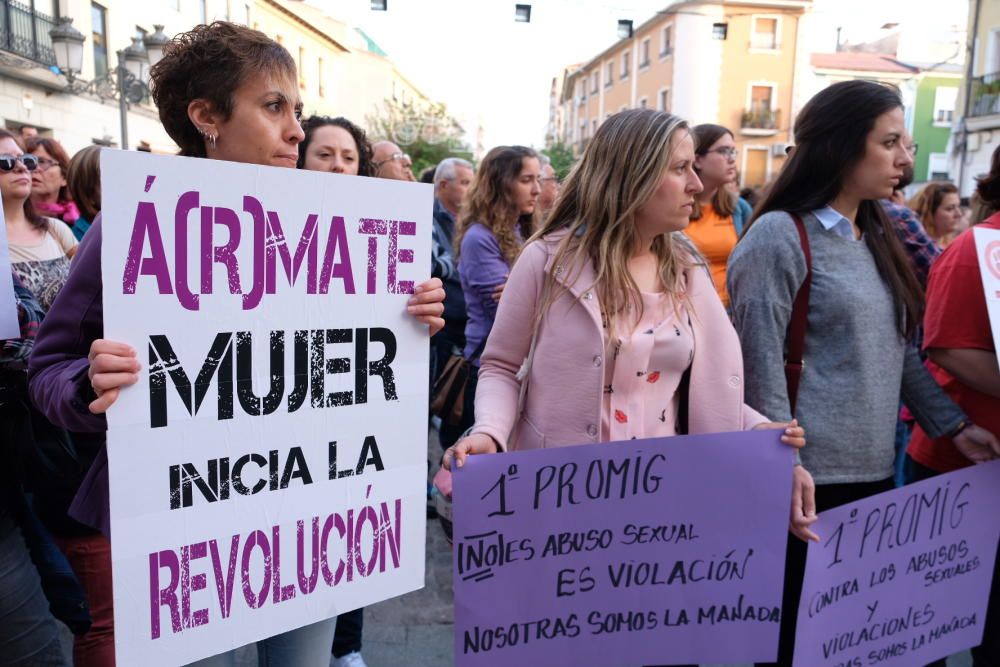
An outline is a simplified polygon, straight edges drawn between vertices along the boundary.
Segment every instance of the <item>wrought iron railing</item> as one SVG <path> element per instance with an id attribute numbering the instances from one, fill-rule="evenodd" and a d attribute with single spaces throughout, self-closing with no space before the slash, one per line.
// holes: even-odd
<path id="1" fill-rule="evenodd" d="M 991 73 L 972 79 L 969 114 L 970 117 L 1000 114 L 1000 73 Z"/>
<path id="2" fill-rule="evenodd" d="M 743 112 L 741 127 L 744 129 L 759 129 L 776 130 L 778 127 L 779 113 L 777 110 L 755 109 L 750 109 Z"/>
<path id="3" fill-rule="evenodd" d="M 53 18 L 36 11 L 30 6 L 10 0 L 0 0 L 0 49 L 48 66 L 56 65 L 56 61 L 51 42 L 49 31 L 56 26 Z"/>

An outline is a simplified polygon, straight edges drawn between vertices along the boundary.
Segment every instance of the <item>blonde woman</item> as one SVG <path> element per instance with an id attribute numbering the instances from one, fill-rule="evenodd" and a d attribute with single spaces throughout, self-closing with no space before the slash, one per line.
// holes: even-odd
<path id="1" fill-rule="evenodd" d="M 493 326 L 500 293 L 524 242 L 535 230 L 537 201 L 540 193 L 541 163 L 534 150 L 520 146 L 500 146 L 491 150 L 484 158 L 469 190 L 467 202 L 458 221 L 455 243 L 458 256 L 460 277 L 468 316 L 466 325 L 464 355 L 471 363 L 471 371 L 464 392 L 463 424 L 458 427 L 442 426 L 441 443 L 444 448 L 452 445 L 460 434 L 472 424 L 478 369 L 483 348 Z"/>
<path id="2" fill-rule="evenodd" d="M 804 431 L 796 424 L 774 424 L 744 404 L 741 348 L 707 270 L 680 233 L 688 224 L 696 196 L 703 188 L 694 170 L 695 148 L 685 121 L 654 110 L 632 110 L 613 115 L 599 128 L 564 187 L 547 222 L 524 249 L 510 275 L 481 363 L 473 431 L 445 453 L 445 467 L 461 466 L 468 455 L 674 435 L 681 432 L 700 433 L 784 427 L 783 442 L 796 447 L 804 445 Z M 534 357 L 526 379 L 529 389 L 523 412 L 518 415 L 519 369 L 528 354 L 536 317 L 540 317 Z M 813 519 L 800 502 L 793 512 L 793 529 L 805 537 Z M 686 392 L 688 410 L 681 412 L 681 394 Z"/>
<path id="3" fill-rule="evenodd" d="M 942 250 L 947 247 L 960 231 L 959 227 L 962 220 L 962 209 L 957 187 L 950 182 L 929 182 L 910 201 L 908 205 L 917 215 L 928 235 Z"/>

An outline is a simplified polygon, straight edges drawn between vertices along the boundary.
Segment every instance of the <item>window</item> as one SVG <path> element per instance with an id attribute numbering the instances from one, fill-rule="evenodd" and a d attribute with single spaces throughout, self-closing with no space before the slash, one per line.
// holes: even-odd
<path id="1" fill-rule="evenodd" d="M 633 20 L 618 20 L 617 35 L 619 39 L 630 39 L 633 34 Z"/>
<path id="2" fill-rule="evenodd" d="M 373 11 L 387 11 L 387 0 L 371 0 L 370 5 L 370 9 Z"/>
<path id="3" fill-rule="evenodd" d="M 641 68 L 648 67 L 650 63 L 650 57 L 649 53 L 650 49 L 650 39 L 646 38 L 641 43 L 639 57 L 639 67 Z"/>
<path id="4" fill-rule="evenodd" d="M 779 21 L 778 17 L 766 16 L 752 16 L 751 49 L 776 50 L 779 48 Z"/>
<path id="5" fill-rule="evenodd" d="M 947 153 L 930 153 L 928 156 L 928 180 L 937 180 L 946 181 L 951 179 L 948 161 L 948 157 Z"/>
<path id="6" fill-rule="evenodd" d="M 318 57 L 318 92 L 320 97 L 325 97 L 324 75 L 325 75 L 324 61 L 322 57 Z"/>
<path id="7" fill-rule="evenodd" d="M 621 61 L 621 71 L 620 78 L 623 79 L 627 78 L 629 76 L 630 64 L 630 51 L 626 51 L 622 54 Z"/>
<path id="8" fill-rule="evenodd" d="M 528 23 L 531 19 L 531 4 L 515 4 L 515 22 L 523 22 Z"/>
<path id="9" fill-rule="evenodd" d="M 591 93 L 595 95 L 598 91 L 598 84 L 599 72 L 595 70 L 591 76 Z"/>
<path id="10" fill-rule="evenodd" d="M 591 122 L 591 135 L 592 137 L 596 133 L 598 125 L 598 123 L 597 119 L 593 119 Z"/>
<path id="11" fill-rule="evenodd" d="M 300 88 L 304 89 L 306 88 L 305 69 L 305 48 L 301 46 L 298 49 L 298 60 L 297 65 L 299 76 L 299 84 Z"/>
<path id="12" fill-rule="evenodd" d="M 202 25 L 207 23 L 207 0 L 199 0 L 198 5 L 199 17 L 199 21 Z"/>
<path id="13" fill-rule="evenodd" d="M 712 30 L 712 38 L 718 40 L 727 40 L 728 24 L 723 22 L 719 23 L 713 23 Z"/>
<path id="14" fill-rule="evenodd" d="M 609 87 L 613 85 L 614 73 L 614 64 L 615 63 L 611 62 L 606 63 L 606 68 L 604 82 L 605 87 Z"/>
<path id="15" fill-rule="evenodd" d="M 108 69 L 107 26 L 106 20 L 107 16 L 107 9 L 96 3 L 91 3 L 91 13 L 93 50 L 94 60 L 95 78 L 99 78 L 107 75 Z"/>
<path id="16" fill-rule="evenodd" d="M 955 109 L 958 91 L 958 87 L 938 87 L 935 91 L 933 125 L 950 126 L 952 122 Z"/>
<path id="17" fill-rule="evenodd" d="M 754 114 L 770 114 L 772 109 L 773 86 L 767 85 L 751 85 L 751 98 L 750 111 Z"/>
<path id="18" fill-rule="evenodd" d="M 661 29 L 661 43 L 660 56 L 665 57 L 671 55 L 673 51 L 673 42 L 672 38 L 673 29 L 673 25 L 669 25 Z"/>
<path id="19" fill-rule="evenodd" d="M 658 111 L 668 112 L 670 111 L 669 92 L 669 88 L 660 89 L 658 96 Z"/>
<path id="20" fill-rule="evenodd" d="M 639 101 L 639 107 L 640 109 L 644 109 L 648 108 L 648 100 L 646 97 L 642 97 Z"/>

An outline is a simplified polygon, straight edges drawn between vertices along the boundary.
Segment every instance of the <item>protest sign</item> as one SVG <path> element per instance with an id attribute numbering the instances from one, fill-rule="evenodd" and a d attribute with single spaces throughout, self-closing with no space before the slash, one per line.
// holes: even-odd
<path id="1" fill-rule="evenodd" d="M 125 390 L 107 416 L 116 648 L 118 664 L 180 665 L 421 587 L 424 577 L 426 414 L 428 387 L 428 330 L 405 312 L 409 293 L 430 271 L 432 190 L 424 185 L 207 160 L 104 151 L 101 166 L 104 189 L 102 265 L 105 338 L 133 345 L 143 365 L 138 384 Z"/>
<path id="2" fill-rule="evenodd" d="M 823 541 L 809 544 L 803 590 L 798 611 L 794 665 L 802 667 L 859 667 L 872 665 L 901 666 L 923 665 L 980 643 L 1000 528 L 1000 461 L 947 474 L 822 512 L 813 528 Z"/>
<path id="3" fill-rule="evenodd" d="M 978 226 L 973 229 L 980 269 L 994 343 L 994 349 L 1000 350 L 1000 230 L 990 229 Z"/>
<path id="4" fill-rule="evenodd" d="M 5 232 L 0 239 L 0 340 L 20 338 L 20 329 L 16 307 L 16 301 L 13 284 L 8 243 Z M 0 222 L 4 221 L 3 213 L 0 209 Z"/>
<path id="5" fill-rule="evenodd" d="M 517 664 L 578 667 L 635 664 L 768 661 L 776 658 L 794 451 L 780 443 L 781 430 L 673 437 L 470 457 L 454 477 L 455 663 L 461 667 L 488 667 Z"/>

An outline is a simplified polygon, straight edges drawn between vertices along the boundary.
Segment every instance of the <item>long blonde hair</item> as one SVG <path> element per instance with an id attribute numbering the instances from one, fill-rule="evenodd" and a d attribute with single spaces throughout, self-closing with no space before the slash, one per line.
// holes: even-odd
<path id="1" fill-rule="evenodd" d="M 574 267 L 578 272 L 586 261 L 592 262 L 595 274 L 594 284 L 609 332 L 615 332 L 623 312 L 630 311 L 642 316 L 643 304 L 640 290 L 628 270 L 628 264 L 639 239 L 634 221 L 637 211 L 649 201 L 659 187 L 672 156 L 672 140 L 680 133 L 688 132 L 688 124 L 676 116 L 648 109 L 619 112 L 605 120 L 590 141 L 581 158 L 568 177 L 548 219 L 532 240 L 541 238 L 560 230 L 569 231 L 556 250 L 552 272 L 547 278 L 549 295 L 539 312 L 544 313 L 556 297 L 554 267 Z M 652 248 L 657 257 L 661 281 L 675 305 L 685 301 L 683 271 L 695 263 L 686 243 L 671 234 L 664 234 L 654 241 Z"/>
<path id="2" fill-rule="evenodd" d="M 486 227 L 494 236 L 508 265 L 513 266 L 521 249 L 522 241 L 533 234 L 537 226 L 535 213 L 522 215 L 511 194 L 512 188 L 521 173 L 524 158 L 537 158 L 537 153 L 532 149 L 521 146 L 498 146 L 488 152 L 475 175 L 468 194 L 468 200 L 459 217 L 454 243 L 456 256 L 460 255 L 461 243 L 471 224 L 479 223 Z M 515 227 L 520 232 L 521 241 L 515 233 Z"/>

